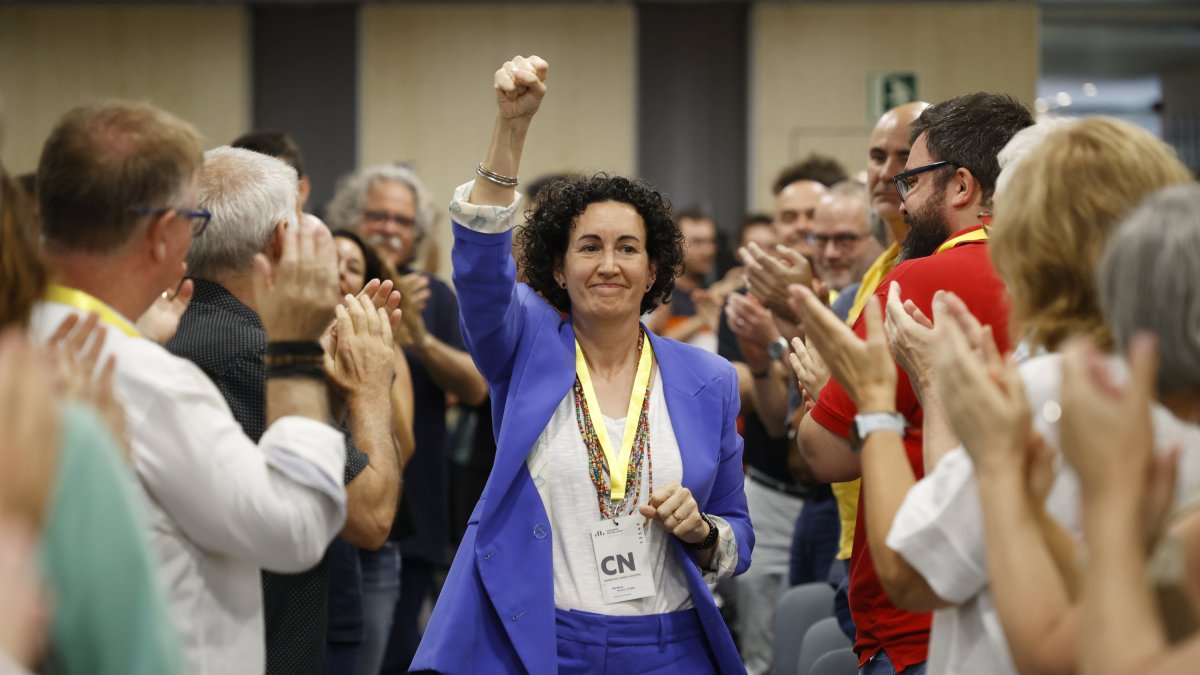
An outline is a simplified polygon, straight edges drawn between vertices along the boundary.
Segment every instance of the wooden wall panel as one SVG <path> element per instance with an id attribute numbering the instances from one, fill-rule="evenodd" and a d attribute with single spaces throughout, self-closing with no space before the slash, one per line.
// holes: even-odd
<path id="1" fill-rule="evenodd" d="M 549 172 L 608 170 L 627 174 L 635 169 L 635 54 L 634 11 L 632 5 L 405 5 L 366 5 L 362 11 L 360 159 L 365 164 L 410 160 L 431 190 L 439 217 L 437 240 L 442 243 L 440 272 L 448 277 L 449 224 L 444 212 L 454 187 L 470 179 L 488 141 L 495 109 L 491 81 L 493 71 L 514 54 L 542 56 L 551 64 L 548 96 L 532 127 L 520 175 L 524 182 Z"/>
<path id="2" fill-rule="evenodd" d="M 755 5 L 752 19 L 750 180 L 750 202 L 765 210 L 772 207 L 769 185 L 780 168 L 815 151 L 831 155 L 843 162 L 852 174 L 866 167 L 867 138 L 875 120 L 868 119 L 868 78 L 873 71 L 915 71 L 918 75 L 918 95 L 930 103 L 977 90 L 1006 91 L 1032 107 L 1038 75 L 1038 11 L 1032 3 L 1000 4 L 947 3 L 943 4 L 760 4 Z"/>
<path id="3" fill-rule="evenodd" d="M 4 99 L 6 135 L 2 157 L 13 173 L 34 170 L 43 140 L 63 111 L 95 97 L 119 97 L 150 101 L 194 123 L 211 146 L 228 142 L 245 130 L 250 120 L 249 101 L 250 83 L 246 9 L 239 7 L 160 6 L 99 6 L 0 6 L 0 94 Z"/>

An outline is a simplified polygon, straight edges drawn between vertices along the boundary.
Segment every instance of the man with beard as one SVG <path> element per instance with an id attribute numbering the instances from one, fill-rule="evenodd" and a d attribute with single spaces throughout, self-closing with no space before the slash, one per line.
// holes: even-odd
<path id="1" fill-rule="evenodd" d="M 900 212 L 909 229 L 899 249 L 899 264 L 883 278 L 874 294 L 884 303 L 892 281 L 899 283 L 903 300 L 910 300 L 927 316 L 932 316 L 933 295 L 941 289 L 956 292 L 981 322 L 991 326 L 1000 349 L 1008 351 L 1007 308 L 1002 282 L 995 275 L 988 256 L 986 224 L 999 167 L 995 156 L 1016 132 L 1034 123 L 1031 114 L 1010 96 L 977 92 L 927 107 L 909 129 L 912 143 L 905 170 L 893 178 L 900 201 Z M 909 461 L 918 479 L 936 458 L 923 456 L 923 405 L 939 405 L 929 397 L 919 402 L 905 373 L 900 371 L 896 397 L 903 418 L 876 419 L 869 410 L 860 414 L 843 388 L 833 380 L 824 387 L 813 410 L 800 425 L 800 449 L 814 476 L 823 481 L 849 481 L 862 475 L 858 455 L 848 439 L 854 427 L 856 443 L 873 430 L 893 428 L 902 433 Z M 867 542 L 863 506 L 871 485 L 863 485 L 850 569 L 850 606 L 857 629 L 855 648 L 863 673 L 902 673 L 913 675 L 923 672 L 929 633 L 929 614 L 900 610 L 884 592 L 897 580 L 890 578 L 891 569 L 876 571 Z M 867 330 L 860 316 L 854 329 L 861 338 Z"/>

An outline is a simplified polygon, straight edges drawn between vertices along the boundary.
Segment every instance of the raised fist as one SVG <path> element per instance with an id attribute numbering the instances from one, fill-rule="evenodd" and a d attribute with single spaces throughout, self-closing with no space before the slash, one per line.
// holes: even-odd
<path id="1" fill-rule="evenodd" d="M 518 55 L 503 64 L 494 75 L 494 85 L 499 113 L 504 119 L 532 118 L 539 108 L 546 91 L 546 80 L 548 73 L 548 62 L 537 56 L 524 57 Z"/>

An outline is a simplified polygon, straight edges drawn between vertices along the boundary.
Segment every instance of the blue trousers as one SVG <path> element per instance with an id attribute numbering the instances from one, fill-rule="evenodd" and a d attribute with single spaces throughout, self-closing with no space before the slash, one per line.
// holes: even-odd
<path id="1" fill-rule="evenodd" d="M 377 551 L 360 550 L 362 576 L 362 603 L 364 626 L 364 636 L 358 655 L 357 669 L 358 675 L 379 675 L 390 634 L 395 608 L 401 594 L 400 581 L 400 571 L 401 559 L 397 545 L 390 541 Z"/>
<path id="2" fill-rule="evenodd" d="M 926 663 L 915 664 L 904 669 L 903 671 L 897 672 L 894 667 L 885 651 L 881 650 L 872 657 L 872 659 L 859 671 L 859 675 L 925 675 L 926 669 Z"/>
<path id="3" fill-rule="evenodd" d="M 693 609 L 664 614 L 640 616 L 610 616 L 578 611 L 556 610 L 557 648 L 559 674 L 582 674 L 627 675 L 631 673 L 686 673 L 690 674 L 717 673 L 717 668 L 697 612 Z"/>

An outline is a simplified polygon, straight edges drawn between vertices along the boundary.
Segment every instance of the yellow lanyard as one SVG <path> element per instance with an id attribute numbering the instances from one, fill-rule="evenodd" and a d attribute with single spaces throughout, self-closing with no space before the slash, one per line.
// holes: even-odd
<path id="1" fill-rule="evenodd" d="M 608 465 L 610 478 L 610 499 L 614 501 L 624 499 L 626 486 L 626 476 L 644 400 L 639 400 L 635 395 L 638 391 L 645 392 L 644 396 L 650 396 L 647 390 L 653 359 L 653 352 L 648 335 L 645 340 L 637 368 L 634 385 L 630 397 L 621 446 L 616 449 L 612 447 L 593 386 L 582 348 L 576 339 L 576 366 L 577 374 L 583 389 L 584 398 L 589 412 L 598 417 L 592 425 Z"/>
<path id="2" fill-rule="evenodd" d="M 122 315 L 102 301 L 83 291 L 55 284 L 50 286 L 45 295 L 46 301 L 67 305 L 85 312 L 95 312 L 104 323 L 109 325 L 132 337 L 140 337 L 138 330 Z"/>
<path id="3" fill-rule="evenodd" d="M 961 244 L 979 241 L 986 241 L 988 237 L 987 227 L 979 227 L 979 229 L 972 230 L 956 236 L 948 240 L 937 248 L 935 255 L 951 249 Z"/>

